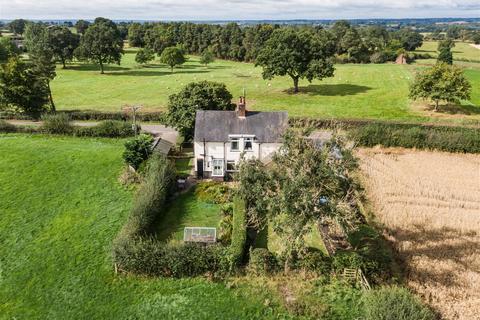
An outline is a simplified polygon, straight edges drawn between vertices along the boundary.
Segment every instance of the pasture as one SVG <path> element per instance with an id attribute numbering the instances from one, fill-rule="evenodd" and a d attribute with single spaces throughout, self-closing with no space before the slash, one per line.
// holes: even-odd
<path id="1" fill-rule="evenodd" d="M 168 100 L 168 96 L 179 91 L 182 87 L 191 82 L 205 80 L 219 81 L 225 83 L 236 99 L 246 89 L 248 107 L 252 110 L 264 111 L 271 110 L 286 110 L 292 116 L 335 118 L 366 118 L 390 120 L 427 121 L 431 118 L 412 109 L 408 97 L 408 87 L 413 77 L 413 67 L 390 64 L 376 65 L 336 65 L 335 77 L 309 83 L 305 80 L 301 80 L 301 92 L 295 95 L 290 92 L 292 81 L 287 77 L 278 77 L 272 80 L 263 80 L 260 67 L 255 68 L 253 64 L 220 60 L 206 67 L 199 64 L 198 57 L 190 56 L 188 62 L 171 73 L 168 67 L 155 63 L 144 67 L 138 66 L 134 60 L 136 49 L 127 49 L 120 66 L 109 64 L 105 75 L 100 74 L 97 66 L 86 64 L 74 64 L 65 69 L 57 68 L 57 77 L 52 83 L 53 95 L 59 110 L 83 110 L 118 111 L 125 105 L 144 105 L 143 111 L 165 110 Z M 474 83 L 474 92 L 480 92 L 480 83 Z M 470 103 L 479 106 L 480 101 L 474 100 Z M 480 74 L 480 70 L 471 71 Z"/>
<path id="2" fill-rule="evenodd" d="M 480 293 L 478 289 L 480 285 L 480 216 L 480 155 L 456 154 L 396 149 L 364 149 L 359 151 L 360 166 L 366 180 L 367 191 L 377 217 L 384 226 L 389 239 L 393 242 L 405 264 L 408 285 L 418 293 L 446 319 L 464 320 L 477 318 L 480 311 Z"/>
<path id="3" fill-rule="evenodd" d="M 455 42 L 455 46 L 452 50 L 452 52 L 454 59 L 469 60 L 476 62 L 480 62 L 480 49 L 475 48 L 468 43 L 462 42 Z M 438 41 L 424 41 L 423 45 L 414 52 L 421 53 L 428 53 L 435 57 L 439 55 L 437 50 L 438 46 Z"/>
<path id="4" fill-rule="evenodd" d="M 226 288 L 224 284 L 211 282 L 203 279 L 152 279 L 123 275 L 115 275 L 110 257 L 112 240 L 126 220 L 131 206 L 132 192 L 121 187 L 117 180 L 122 171 L 123 140 L 89 139 L 35 135 L 0 135 L 0 244 L 0 312 L 2 319 L 182 319 L 229 319 L 253 319 L 278 318 L 273 306 L 264 307 L 264 290 L 257 289 L 253 295 L 246 286 L 240 290 Z"/>

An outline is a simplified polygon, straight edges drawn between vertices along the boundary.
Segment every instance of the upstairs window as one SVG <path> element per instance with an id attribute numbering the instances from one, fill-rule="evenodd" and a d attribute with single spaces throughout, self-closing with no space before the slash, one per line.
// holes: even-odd
<path id="1" fill-rule="evenodd" d="M 231 151 L 240 151 L 239 138 L 231 138 L 230 145 L 231 143 L 230 147 Z"/>
<path id="2" fill-rule="evenodd" d="M 247 151 L 251 151 L 253 148 L 253 138 L 244 138 L 244 150 Z"/>

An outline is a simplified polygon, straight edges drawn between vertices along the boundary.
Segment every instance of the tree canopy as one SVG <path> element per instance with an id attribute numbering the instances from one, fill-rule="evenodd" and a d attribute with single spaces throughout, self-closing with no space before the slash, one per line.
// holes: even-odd
<path id="1" fill-rule="evenodd" d="M 154 60 L 155 56 L 154 52 L 147 48 L 142 48 L 137 52 L 135 57 L 135 61 L 140 64 L 145 64 L 153 60 Z"/>
<path id="2" fill-rule="evenodd" d="M 5 63 L 11 57 L 17 54 L 18 50 L 14 43 L 7 37 L 0 37 L 0 63 Z"/>
<path id="3" fill-rule="evenodd" d="M 168 110 L 166 118 L 168 124 L 176 128 L 187 141 L 193 138 L 196 112 L 198 110 L 233 110 L 236 106 L 231 102 L 232 96 L 224 84 L 215 82 L 202 81 L 188 84 L 180 92 L 169 97 Z"/>
<path id="4" fill-rule="evenodd" d="M 438 111 L 440 101 L 445 101 L 449 103 L 458 103 L 462 100 L 470 99 L 471 86 L 469 82 L 463 74 L 463 70 L 455 66 L 451 66 L 445 63 L 440 63 L 418 74 L 410 88 L 410 98 L 415 99 L 431 99 L 435 104 L 435 111 Z"/>
<path id="5" fill-rule="evenodd" d="M 115 63 L 120 64 L 121 59 L 123 52 L 123 41 L 115 23 L 110 20 L 103 18 L 97 18 L 93 24 L 87 29 L 81 39 L 79 47 L 76 51 L 76 55 L 80 58 L 85 59 L 99 65 L 102 75 L 104 72 L 104 64 Z"/>
<path id="6" fill-rule="evenodd" d="M 178 47 L 168 47 L 163 50 L 163 51 L 160 57 L 160 62 L 166 64 L 170 66 L 172 73 L 174 68 L 174 67 L 182 64 L 186 62 L 186 57 L 185 59 L 184 53 L 182 49 Z"/>
<path id="7" fill-rule="evenodd" d="M 91 23 L 85 20 L 80 19 L 75 23 L 75 27 L 77 31 L 78 34 L 82 34 L 83 35 L 90 25 Z"/>
<path id="8" fill-rule="evenodd" d="M 80 39 L 78 35 L 71 32 L 69 28 L 62 26 L 52 26 L 48 28 L 48 41 L 51 48 L 53 52 L 55 58 L 61 62 L 64 69 L 66 66 L 66 62 L 72 60 L 74 56 L 74 50 L 78 47 Z"/>
<path id="9" fill-rule="evenodd" d="M 305 78 L 310 82 L 314 79 L 320 79 L 333 76 L 334 72 L 334 68 L 331 59 L 333 52 L 331 44 L 326 36 L 322 33 L 314 33 L 310 31 L 297 31 L 292 28 L 284 28 L 275 30 L 263 49 L 260 52 L 257 57 L 256 64 L 263 67 L 263 79 L 271 79 L 276 76 L 283 76 L 287 75 L 291 77 L 293 81 L 295 94 L 299 91 L 298 81 Z"/>
<path id="10" fill-rule="evenodd" d="M 211 50 L 207 49 L 205 50 L 204 50 L 200 58 L 200 63 L 206 66 L 211 63 L 215 61 L 214 55 Z"/>
<path id="11" fill-rule="evenodd" d="M 408 51 L 413 51 L 418 48 L 422 46 L 423 42 L 423 37 L 420 33 L 413 31 L 409 29 L 403 29 L 394 34 L 395 38 L 399 40 L 402 44 L 403 48 Z"/>
<path id="12" fill-rule="evenodd" d="M 19 35 L 23 34 L 28 21 L 23 19 L 14 19 L 16 20 L 12 20 L 8 25 L 9 29 L 15 34 L 19 34 Z"/>

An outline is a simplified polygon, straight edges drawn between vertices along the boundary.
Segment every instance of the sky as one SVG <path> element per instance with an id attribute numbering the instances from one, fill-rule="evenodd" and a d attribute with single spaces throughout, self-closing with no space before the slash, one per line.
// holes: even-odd
<path id="1" fill-rule="evenodd" d="M 418 18 L 467 17 L 480 18 L 480 0 L 321 0 L 0 0 L 0 19 L 24 18 L 29 19 L 92 19 L 98 16 L 114 19 L 143 20 L 217 20 L 298 19 L 344 19 L 367 18 Z"/>

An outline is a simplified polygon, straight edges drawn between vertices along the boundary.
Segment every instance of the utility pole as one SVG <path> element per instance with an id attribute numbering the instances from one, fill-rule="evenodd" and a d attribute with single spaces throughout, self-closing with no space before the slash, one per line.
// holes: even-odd
<path id="1" fill-rule="evenodd" d="M 134 131 L 135 138 L 137 135 L 137 127 L 138 129 L 136 122 L 136 113 L 140 108 L 141 110 L 142 106 L 127 106 L 123 108 L 125 109 L 123 110 L 130 111 L 131 111 L 133 115 L 133 121 L 132 128 Z"/>

